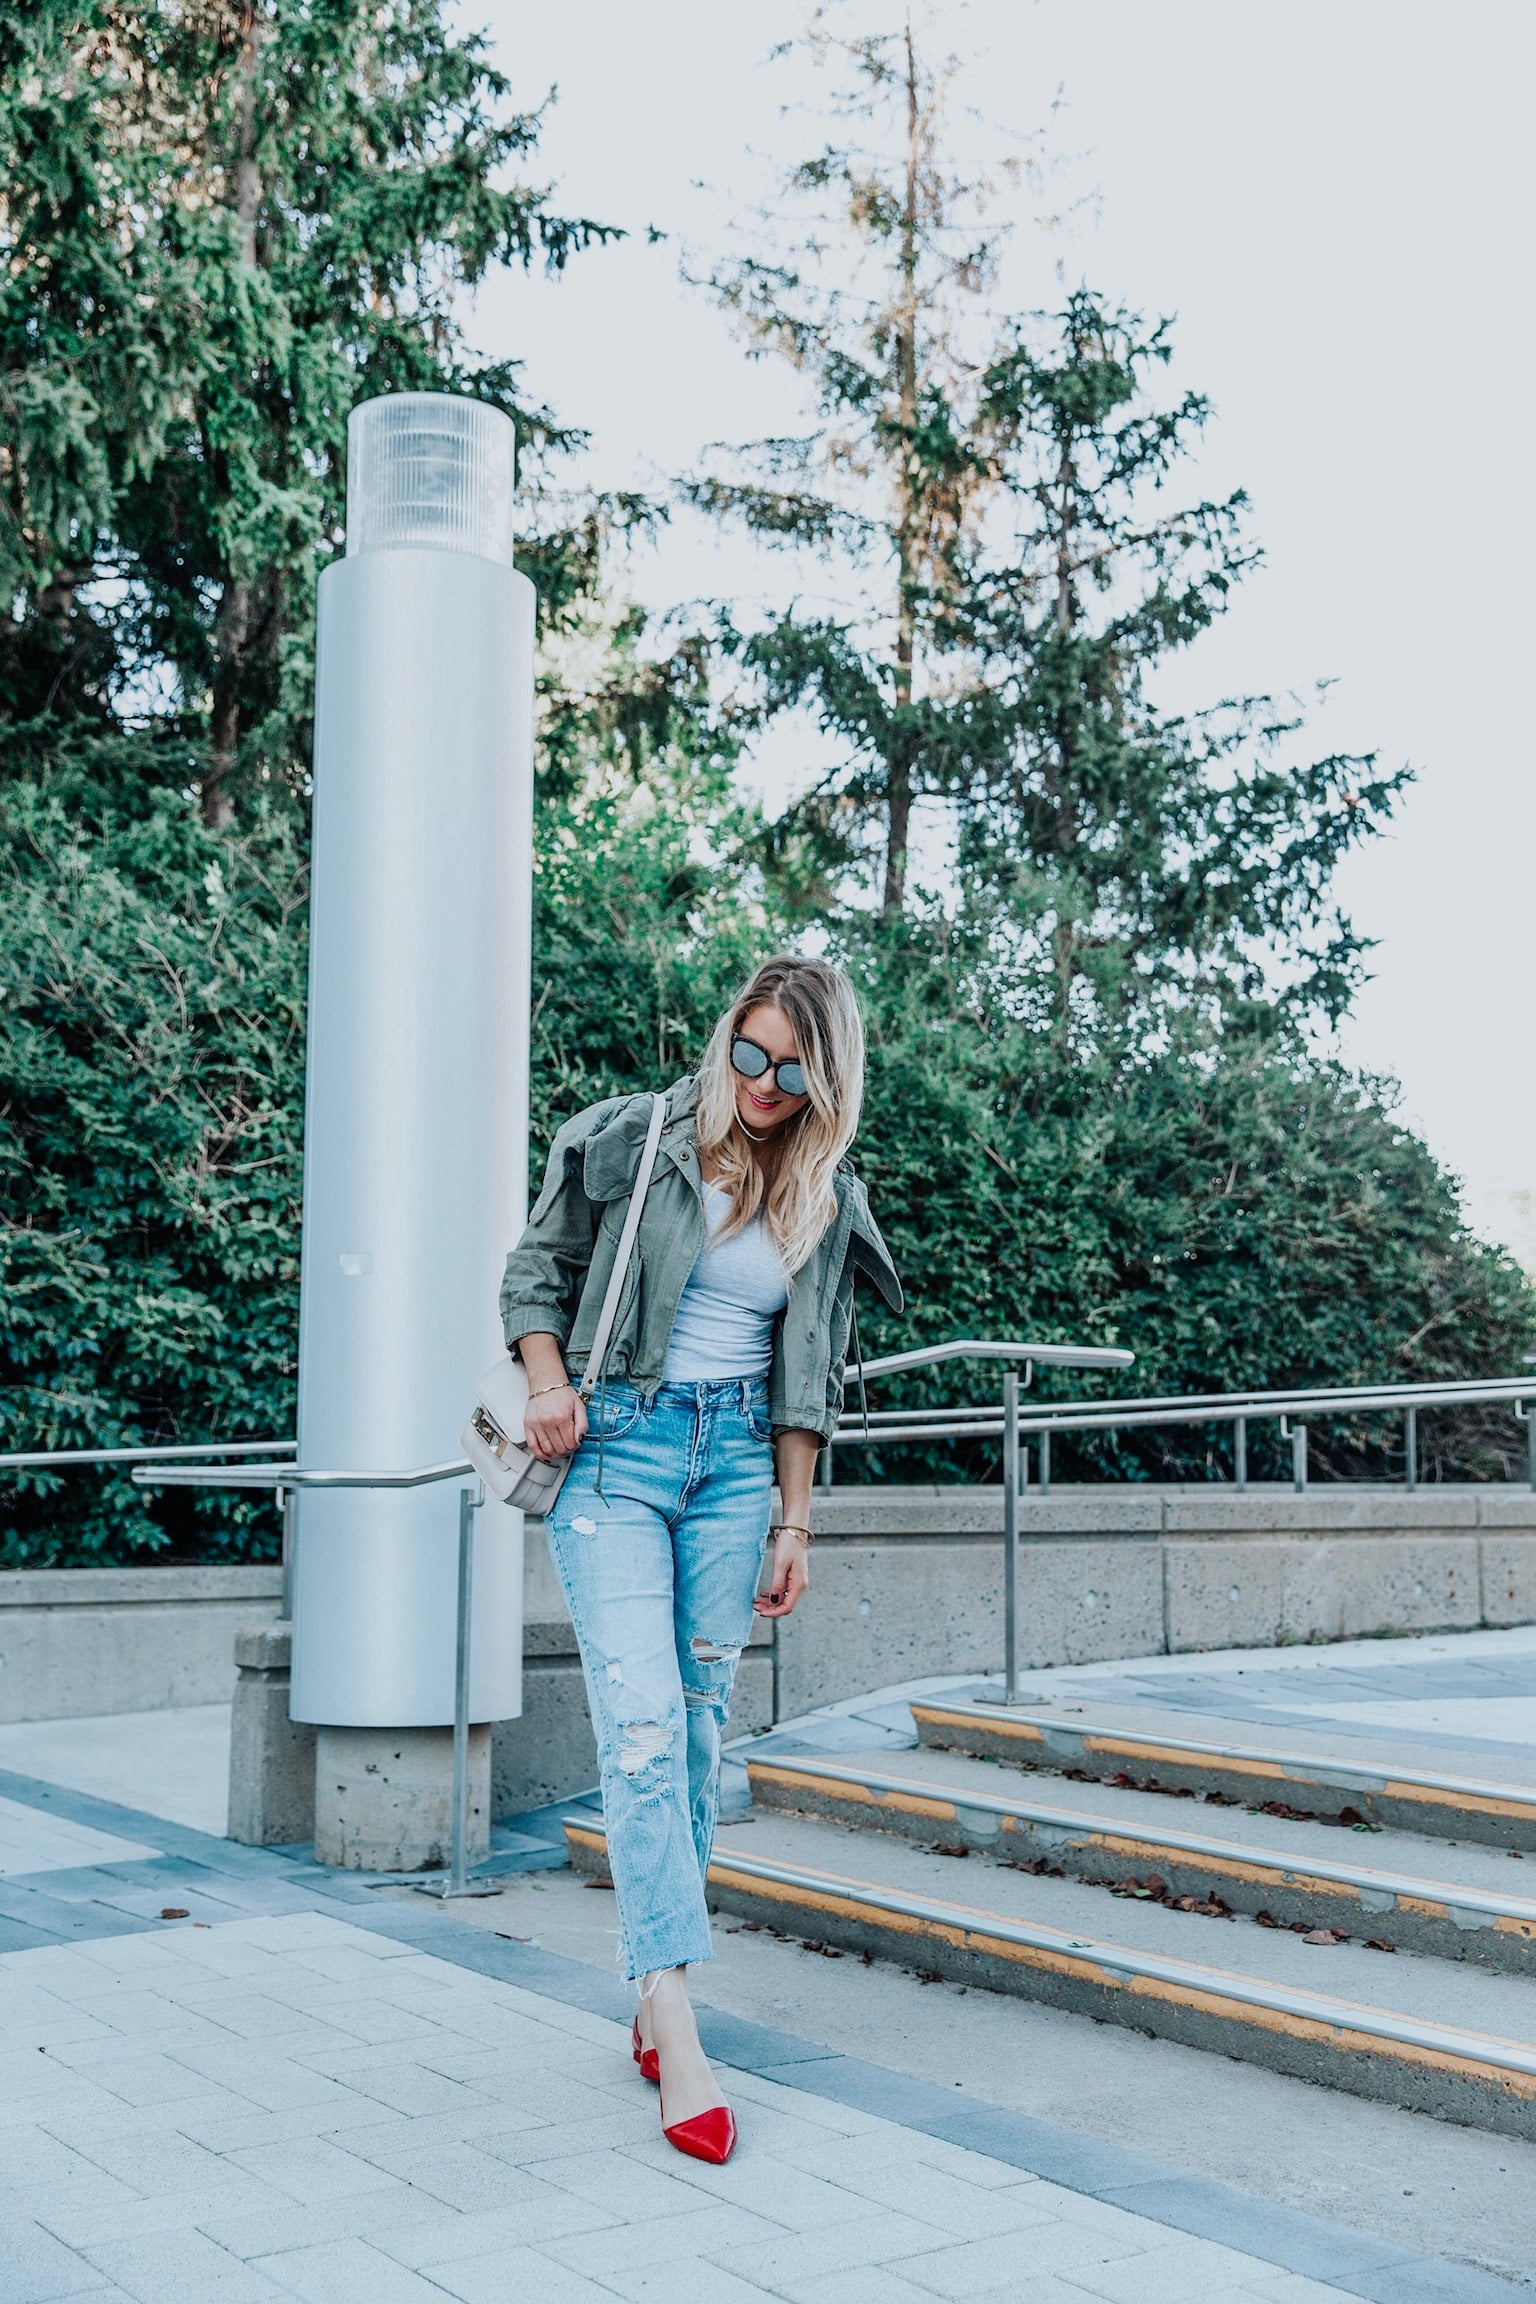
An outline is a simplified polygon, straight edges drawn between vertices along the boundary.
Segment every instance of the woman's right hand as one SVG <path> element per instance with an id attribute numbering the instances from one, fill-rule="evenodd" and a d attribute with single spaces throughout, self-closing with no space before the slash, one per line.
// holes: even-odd
<path id="1" fill-rule="evenodd" d="M 571 1456 L 588 1430 L 586 1407 L 572 1386 L 565 1383 L 530 1400 L 524 1415 L 524 1440 L 529 1452 L 543 1462 Z"/>

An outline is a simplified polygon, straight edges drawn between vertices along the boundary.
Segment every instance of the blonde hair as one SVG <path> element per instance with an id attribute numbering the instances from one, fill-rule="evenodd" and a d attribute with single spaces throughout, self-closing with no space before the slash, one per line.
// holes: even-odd
<path id="1" fill-rule="evenodd" d="M 852 985 L 842 971 L 821 960 L 779 954 L 761 965 L 715 1025 L 699 1074 L 698 1142 L 733 1206 L 718 1238 L 740 1231 L 761 1211 L 790 1276 L 806 1265 L 836 1212 L 834 1174 L 857 1130 L 862 1100 L 865 1047 L 862 1018 Z M 740 1123 L 729 1052 L 747 1014 L 764 1004 L 779 1008 L 792 1027 L 810 1098 L 800 1113 L 762 1140 L 756 1139 Z"/>

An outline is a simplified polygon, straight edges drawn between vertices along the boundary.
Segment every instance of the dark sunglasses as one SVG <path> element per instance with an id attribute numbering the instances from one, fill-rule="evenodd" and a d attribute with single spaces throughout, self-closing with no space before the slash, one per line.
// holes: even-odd
<path id="1" fill-rule="evenodd" d="M 809 1093 L 805 1070 L 798 1059 L 775 1061 L 765 1049 L 745 1037 L 738 1036 L 732 1040 L 730 1058 L 733 1070 L 742 1077 L 755 1082 L 772 1074 L 779 1091 L 788 1096 L 803 1096 Z"/>

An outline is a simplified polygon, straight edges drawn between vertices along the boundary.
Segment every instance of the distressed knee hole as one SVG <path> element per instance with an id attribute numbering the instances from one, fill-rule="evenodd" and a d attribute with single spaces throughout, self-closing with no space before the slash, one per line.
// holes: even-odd
<path id="1" fill-rule="evenodd" d="M 726 1702 L 724 1690 L 696 1689 L 685 1685 L 683 1691 L 685 1707 L 689 1712 L 704 1709 L 713 1709 L 723 1715 Z"/>
<path id="2" fill-rule="evenodd" d="M 628 1776 L 637 1775 L 653 1765 L 670 1750 L 673 1730 L 663 1722 L 624 1723 L 618 1759 L 621 1770 Z"/>
<path id="3" fill-rule="evenodd" d="M 689 1644 L 694 1661 L 705 1664 L 734 1664 L 740 1659 L 741 1644 L 717 1643 L 696 1635 Z"/>

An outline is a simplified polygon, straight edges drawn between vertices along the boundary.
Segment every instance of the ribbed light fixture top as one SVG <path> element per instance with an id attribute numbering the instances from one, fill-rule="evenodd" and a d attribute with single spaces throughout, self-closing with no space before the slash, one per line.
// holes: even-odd
<path id="1" fill-rule="evenodd" d="M 351 412 L 348 428 L 347 553 L 423 546 L 477 555 L 509 567 L 513 565 L 515 465 L 515 428 L 503 411 L 465 397 L 432 393 L 397 393 L 363 402 Z"/>

